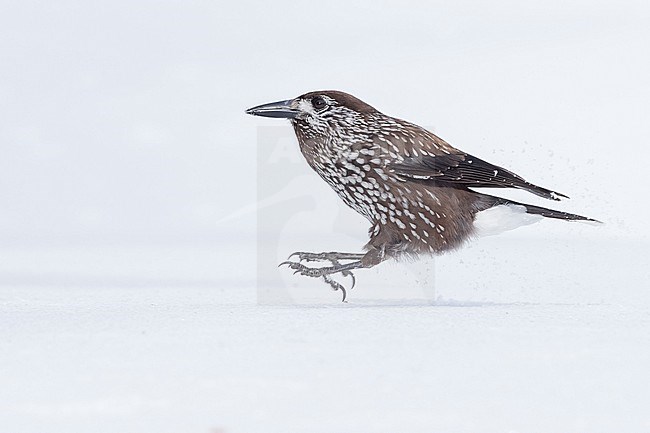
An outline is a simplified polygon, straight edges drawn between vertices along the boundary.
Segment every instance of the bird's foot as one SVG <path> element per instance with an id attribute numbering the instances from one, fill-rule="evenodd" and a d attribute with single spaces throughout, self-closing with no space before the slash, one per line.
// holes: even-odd
<path id="1" fill-rule="evenodd" d="M 330 252 L 313 253 L 311 252 L 293 252 L 288 258 L 290 261 L 292 257 L 297 256 L 300 262 L 305 261 L 329 261 L 333 263 L 337 261 L 344 260 L 360 260 L 365 255 L 362 253 L 352 253 Z"/>
<path id="2" fill-rule="evenodd" d="M 345 302 L 347 292 L 343 285 L 333 279 L 331 275 L 338 273 L 342 275 L 351 277 L 352 281 L 351 289 L 355 286 L 356 280 L 351 270 L 360 267 L 360 262 L 355 262 L 344 264 L 339 263 L 339 259 L 343 260 L 346 259 L 351 260 L 364 255 L 356 255 L 341 253 L 304 253 L 301 252 L 292 254 L 289 258 L 297 255 L 299 259 L 298 262 L 287 260 L 278 266 L 286 265 L 295 271 L 294 274 L 298 273 L 305 276 L 321 278 L 334 290 L 340 290 L 343 295 L 342 301 Z M 300 262 L 303 260 L 308 261 L 326 260 L 331 262 L 333 266 L 323 267 L 309 267 Z"/>
<path id="3" fill-rule="evenodd" d="M 363 259 L 364 253 L 353 253 L 331 252 L 311 253 L 313 252 L 294 252 L 289 256 L 287 260 L 290 261 L 292 257 L 297 256 L 300 263 L 304 261 L 308 262 L 321 261 L 329 261 L 334 268 L 342 266 L 339 260 L 358 260 Z M 352 272 L 348 270 L 340 270 L 339 272 L 346 277 L 351 277 L 352 281 L 351 289 L 355 286 L 356 280 Z"/>

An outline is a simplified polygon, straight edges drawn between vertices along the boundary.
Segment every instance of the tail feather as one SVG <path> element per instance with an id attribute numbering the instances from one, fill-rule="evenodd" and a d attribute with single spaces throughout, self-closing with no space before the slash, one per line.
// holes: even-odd
<path id="1" fill-rule="evenodd" d="M 534 215 L 539 215 L 548 218 L 560 219 L 567 221 L 583 221 L 601 223 L 601 222 L 595 219 L 576 214 L 569 213 L 555 210 L 533 205 L 521 203 L 503 198 L 494 197 L 496 200 L 493 206 L 502 205 L 513 205 L 522 206 L 526 209 L 526 213 Z"/>
<path id="2" fill-rule="evenodd" d="M 568 199 L 569 197 L 565 195 L 558 192 L 554 191 L 532 184 L 528 182 L 524 181 L 521 185 L 517 185 L 517 187 L 544 198 L 557 201 L 561 200 L 562 197 Z"/>
<path id="3" fill-rule="evenodd" d="M 476 212 L 474 216 L 474 233 L 479 236 L 488 236 L 502 233 L 513 229 L 519 227 L 532 224 L 544 218 L 552 218 L 567 221 L 576 221 L 599 224 L 601 222 L 588 217 L 550 209 L 538 206 L 526 204 L 498 197 L 481 194 L 475 204 Z"/>

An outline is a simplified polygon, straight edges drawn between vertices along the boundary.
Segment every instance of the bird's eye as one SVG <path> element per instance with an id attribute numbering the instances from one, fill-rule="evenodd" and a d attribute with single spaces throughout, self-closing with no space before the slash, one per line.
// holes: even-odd
<path id="1" fill-rule="evenodd" d="M 311 98 L 311 102 L 314 108 L 318 110 L 325 108 L 327 104 L 323 98 L 319 96 L 318 96 Z"/>

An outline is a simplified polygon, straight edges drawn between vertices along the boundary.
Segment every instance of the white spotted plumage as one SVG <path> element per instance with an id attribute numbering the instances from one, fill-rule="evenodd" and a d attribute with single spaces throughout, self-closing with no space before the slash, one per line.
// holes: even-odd
<path id="1" fill-rule="evenodd" d="M 359 100 L 340 91 L 312 92 L 294 100 L 300 114 L 291 119 L 303 154 L 310 165 L 336 192 L 344 202 L 371 222 L 371 240 L 366 247 L 411 254 L 438 252 L 459 246 L 475 233 L 474 220 L 476 213 L 497 205 L 500 199 L 474 192 L 467 188 L 448 187 L 436 184 L 441 173 L 434 168 L 428 169 L 425 163 L 406 175 L 394 167 L 429 157 L 434 162 L 439 158 L 449 157 L 451 162 L 461 161 L 464 154 L 430 132 L 414 124 L 385 115 Z M 512 175 L 519 186 L 541 195 L 547 195 L 549 191 L 526 182 L 506 170 L 493 166 L 493 171 L 484 178 L 484 182 L 495 182 L 505 175 Z M 472 182 L 472 171 L 466 180 L 464 171 L 444 179 L 453 182 Z M 324 101 L 322 109 L 315 109 L 310 101 L 316 96 Z M 480 169 L 475 162 L 480 160 L 469 156 L 465 162 L 468 166 Z M 569 219 L 579 216 L 560 213 L 558 217 Z M 557 198 L 562 195 L 551 192 L 549 198 Z"/>
<path id="2" fill-rule="evenodd" d="M 303 275 L 321 278 L 334 289 L 343 291 L 345 301 L 345 288 L 330 276 L 337 273 L 350 276 L 353 269 L 372 267 L 391 257 L 443 252 L 459 246 L 477 232 L 489 233 L 495 229 L 513 226 L 511 216 L 526 216 L 528 222 L 543 217 L 575 221 L 596 221 L 582 216 L 519 203 L 473 191 L 471 187 L 518 188 L 548 199 L 558 200 L 567 196 L 529 183 L 514 173 L 456 149 L 432 133 L 414 124 L 385 115 L 351 95 L 336 91 L 309 92 L 292 100 L 260 105 L 247 110 L 248 114 L 291 119 L 302 152 L 309 164 L 334 190 L 346 204 L 364 216 L 371 222 L 366 253 L 293 253 L 299 260 L 282 262 Z M 327 260 L 332 266 L 310 268 L 303 261 Z"/>

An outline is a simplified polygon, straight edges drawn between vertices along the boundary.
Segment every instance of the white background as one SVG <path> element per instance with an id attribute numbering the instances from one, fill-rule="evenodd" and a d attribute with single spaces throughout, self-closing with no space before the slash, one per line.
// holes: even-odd
<path id="1" fill-rule="evenodd" d="M 241 432 L 266 431 L 650 431 L 648 380 L 649 351 L 648 230 L 646 198 L 650 100 L 649 8 L 645 2 L 328 2 L 324 3 L 180 1 L 4 1 L 0 5 L 0 431 Z M 285 306 L 258 305 L 258 294 L 274 290 L 256 279 L 256 250 L 272 251 L 271 264 L 297 249 L 359 250 L 368 224 L 338 203 L 334 194 L 301 161 L 296 147 L 272 163 L 258 159 L 259 134 L 275 124 L 293 146 L 289 124 L 244 115 L 245 108 L 324 88 L 348 91 L 386 113 L 426 126 L 459 148 L 517 172 L 533 182 L 570 195 L 571 201 L 550 204 L 517 192 L 507 196 L 600 219 L 603 227 L 545 222 L 477 242 L 464 251 L 421 264 L 386 264 L 359 277 L 348 306 L 320 283 L 280 274 L 291 290 L 278 298 Z M 275 170 L 294 170 L 299 183 L 280 194 L 311 197 L 314 204 L 279 228 L 277 245 L 257 245 L 256 210 L 260 182 L 273 183 Z"/>

